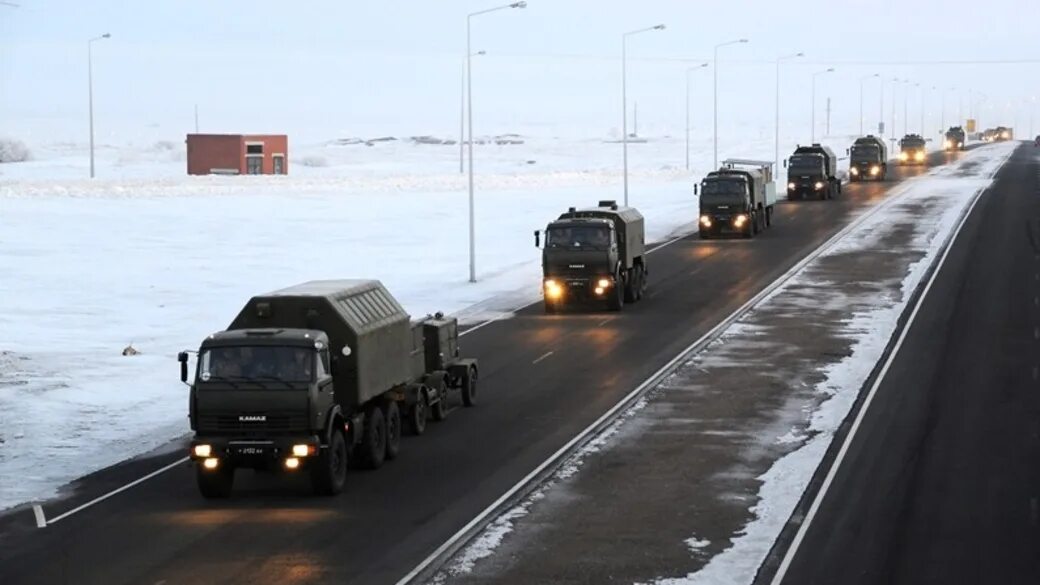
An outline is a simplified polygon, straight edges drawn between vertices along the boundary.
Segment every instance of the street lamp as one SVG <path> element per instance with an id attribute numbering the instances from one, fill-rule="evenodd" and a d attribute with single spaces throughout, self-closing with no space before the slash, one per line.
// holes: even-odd
<path id="1" fill-rule="evenodd" d="M 816 78 L 821 75 L 834 72 L 835 68 L 829 68 L 825 70 L 817 72 L 812 75 L 811 106 L 812 110 L 811 117 L 811 143 L 815 145 L 815 98 Z"/>
<path id="2" fill-rule="evenodd" d="M 859 133 L 862 137 L 864 133 L 864 82 L 868 79 L 881 77 L 879 73 L 865 76 L 860 78 L 860 128 Z"/>
<path id="3" fill-rule="evenodd" d="M 622 111 L 623 125 L 622 129 L 623 159 L 623 180 L 624 202 L 625 206 L 628 206 L 629 197 L 628 178 L 628 143 L 627 120 L 627 38 L 631 36 L 647 32 L 666 29 L 664 23 L 654 26 L 623 33 L 622 38 Z"/>
<path id="4" fill-rule="evenodd" d="M 521 1 L 468 14 L 466 25 L 466 72 L 468 117 L 468 158 L 469 166 L 468 173 L 469 211 L 469 282 L 476 283 L 475 254 L 475 223 L 474 200 L 473 149 L 472 84 L 471 68 L 473 52 L 471 46 L 471 21 L 473 17 L 501 10 L 515 8 L 524 9 L 527 5 L 526 1 Z"/>
<path id="5" fill-rule="evenodd" d="M 715 45 L 713 55 L 713 121 L 713 129 L 714 159 L 713 168 L 718 168 L 718 97 L 717 93 L 718 71 L 717 63 L 718 55 L 718 49 L 727 46 L 735 44 L 743 44 L 748 42 L 748 39 L 737 39 L 739 40 L 729 41 Z"/>
<path id="6" fill-rule="evenodd" d="M 459 142 L 460 170 L 460 174 L 464 173 L 464 158 L 465 136 L 465 115 L 466 91 L 465 82 L 467 78 L 466 68 L 466 64 L 464 61 L 461 79 L 462 77 L 460 96 L 460 138 Z M 486 51 L 481 50 L 473 54 L 473 56 L 481 56 L 486 54 Z"/>
<path id="7" fill-rule="evenodd" d="M 92 74 L 92 44 L 103 39 L 108 39 L 112 36 L 108 33 L 102 35 L 88 40 L 88 101 L 89 135 L 90 178 L 95 178 L 94 132 L 93 109 Z"/>
<path id="8" fill-rule="evenodd" d="M 705 68 L 710 64 L 706 62 L 698 66 L 686 68 L 686 90 L 685 105 L 686 113 L 685 136 L 685 169 L 690 170 L 690 77 L 692 72 Z"/>
<path id="9" fill-rule="evenodd" d="M 805 53 L 799 52 L 799 53 L 781 56 L 776 59 L 776 73 L 775 78 L 776 82 L 775 101 L 775 164 L 774 169 L 779 168 L 780 160 L 779 162 L 780 118 L 780 65 L 782 61 L 790 59 L 803 57 Z"/>

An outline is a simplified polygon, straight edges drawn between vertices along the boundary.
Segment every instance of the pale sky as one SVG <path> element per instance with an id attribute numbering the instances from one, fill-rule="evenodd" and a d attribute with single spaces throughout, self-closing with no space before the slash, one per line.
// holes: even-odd
<path id="1" fill-rule="evenodd" d="M 117 143 L 179 137 L 193 129 L 193 105 L 198 104 L 203 132 L 286 132 L 296 139 L 317 141 L 346 135 L 457 133 L 466 13 L 499 5 L 495 0 L 274 1 L 270 0 L 16 0 L 20 8 L 0 6 L 0 132 L 32 142 L 85 141 L 87 112 L 86 39 L 108 32 L 113 38 L 94 44 L 95 113 L 99 140 Z M 720 128 L 754 134 L 773 129 L 774 59 L 781 54 L 803 51 L 807 57 L 784 66 L 782 95 L 785 126 L 809 128 L 811 73 L 833 66 L 836 72 L 818 78 L 818 118 L 822 124 L 826 97 L 833 98 L 833 127 L 850 132 L 858 130 L 860 78 L 872 74 L 910 79 L 928 89 L 928 125 L 938 127 L 940 94 L 931 87 L 947 88 L 947 126 L 971 90 L 984 93 L 983 125 L 1018 125 L 1024 137 L 1029 123 L 1031 97 L 1040 94 L 1040 50 L 1037 46 L 1036 3 L 1024 0 L 834 1 L 530 0 L 526 9 L 502 11 L 474 18 L 473 49 L 489 53 L 474 60 L 474 106 L 478 134 L 509 132 L 603 136 L 620 126 L 620 49 L 622 32 L 663 23 L 668 29 L 629 38 L 629 100 L 639 102 L 641 134 L 682 132 L 685 67 L 711 57 L 714 44 L 746 36 L 751 42 L 721 49 L 719 68 Z M 694 127 L 710 133 L 712 71 L 708 69 L 694 73 Z M 865 94 L 868 127 L 877 123 L 879 83 L 869 80 Z M 912 90 L 909 120 L 919 126 L 918 89 Z M 935 64 L 939 61 L 984 61 L 1018 60 L 1009 64 Z M 902 88 L 897 96 L 897 130 L 902 126 Z M 891 82 L 886 87 L 885 120 L 890 118 Z"/>

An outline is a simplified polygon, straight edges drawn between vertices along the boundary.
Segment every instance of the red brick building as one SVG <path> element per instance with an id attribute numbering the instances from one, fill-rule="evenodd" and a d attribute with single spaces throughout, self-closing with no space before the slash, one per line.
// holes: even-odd
<path id="1" fill-rule="evenodd" d="M 226 174 L 288 174 L 288 141 L 286 135 L 241 135 L 219 134 L 188 134 L 186 142 L 187 146 L 187 171 L 189 175 Z"/>

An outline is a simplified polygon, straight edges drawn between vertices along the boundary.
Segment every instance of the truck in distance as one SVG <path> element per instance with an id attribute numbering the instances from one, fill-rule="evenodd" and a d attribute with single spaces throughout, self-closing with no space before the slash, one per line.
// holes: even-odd
<path id="1" fill-rule="evenodd" d="M 959 150 L 964 150 L 966 147 L 966 134 L 963 128 L 959 126 L 952 126 L 945 134 L 944 150 L 948 151 Z"/>
<path id="2" fill-rule="evenodd" d="M 206 498 L 230 496 L 237 467 L 288 473 L 308 473 L 315 493 L 333 495 L 343 491 L 348 465 L 375 469 L 398 455 L 403 428 L 418 436 L 425 431 L 428 417 L 441 421 L 448 415 L 448 392 L 457 390 L 466 407 L 476 403 L 477 360 L 459 357 L 457 320 L 439 315 L 413 321 L 379 281 L 369 280 L 313 281 L 250 299 L 226 330 L 207 337 L 200 346 L 189 398 L 189 422 L 194 433 L 188 453 L 195 464 L 198 488 Z M 181 380 L 188 382 L 188 352 L 180 352 Z"/>
<path id="3" fill-rule="evenodd" d="M 850 181 L 877 180 L 885 180 L 887 176 L 888 150 L 884 141 L 872 134 L 857 139 L 849 150 L 850 160 Z"/>
<path id="4" fill-rule="evenodd" d="M 792 156 L 784 161 L 788 176 L 787 192 L 789 200 L 805 199 L 811 197 L 821 200 L 832 199 L 841 192 L 841 182 L 837 175 L 837 158 L 834 153 L 829 147 L 815 143 L 809 146 L 798 146 Z"/>
<path id="5" fill-rule="evenodd" d="M 542 255 L 544 306 L 546 313 L 554 313 L 568 306 L 580 303 L 605 304 L 612 312 L 621 310 L 624 304 L 639 301 L 646 292 L 648 271 L 646 259 L 644 218 L 635 208 L 621 206 L 611 200 L 599 201 L 598 207 L 582 209 L 571 208 L 546 226 Z M 535 246 L 541 247 L 541 231 L 535 231 Z"/>
<path id="6" fill-rule="evenodd" d="M 709 173 L 699 185 L 694 186 L 695 194 L 699 192 L 699 233 L 702 240 L 725 234 L 736 234 L 746 238 L 751 238 L 771 225 L 772 216 L 777 199 L 775 182 L 773 178 L 773 163 L 753 160 L 731 159 L 723 161 L 721 169 Z"/>
<path id="7" fill-rule="evenodd" d="M 902 165 L 922 165 L 926 164 L 926 139 L 917 134 L 907 134 L 899 141 L 900 149 L 900 153 L 899 158 Z"/>

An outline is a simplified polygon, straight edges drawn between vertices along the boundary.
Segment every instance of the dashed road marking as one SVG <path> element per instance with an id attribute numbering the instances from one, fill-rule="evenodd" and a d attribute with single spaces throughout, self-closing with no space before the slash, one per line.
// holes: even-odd
<path id="1" fill-rule="evenodd" d="M 609 318 L 607 319 L 605 319 L 599 323 L 598 324 L 597 326 L 600 327 L 607 324 L 608 323 L 613 319 Z"/>
<path id="2" fill-rule="evenodd" d="M 47 522 L 43 511 L 41 505 L 34 505 L 32 506 L 36 522 L 38 528 L 43 528 L 47 526 Z"/>
<path id="3" fill-rule="evenodd" d="M 549 351 L 532 362 L 532 366 L 533 365 L 537 364 L 551 356 L 554 352 L 553 351 Z"/>

